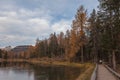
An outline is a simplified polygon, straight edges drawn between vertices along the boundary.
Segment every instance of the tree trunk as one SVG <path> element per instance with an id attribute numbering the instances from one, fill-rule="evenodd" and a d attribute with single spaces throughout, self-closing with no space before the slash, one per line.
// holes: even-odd
<path id="1" fill-rule="evenodd" d="M 95 59 L 95 63 L 99 62 L 98 61 L 98 52 L 96 48 L 95 49 L 95 54 L 94 52 Z"/>
<path id="2" fill-rule="evenodd" d="M 115 51 L 113 49 L 112 54 L 112 59 L 113 69 L 116 70 L 116 60 Z"/>
<path id="3" fill-rule="evenodd" d="M 81 46 L 81 63 L 85 62 L 84 61 L 83 50 L 83 46 Z"/>
<path id="4" fill-rule="evenodd" d="M 93 62 L 96 63 L 98 62 L 98 51 L 96 47 L 94 45 L 93 50 Z"/>
<path id="5" fill-rule="evenodd" d="M 112 57 L 110 51 L 109 52 L 109 63 L 110 67 L 112 63 Z"/>
<path id="6" fill-rule="evenodd" d="M 93 60 L 94 58 L 93 62 L 96 63 L 96 55 L 95 46 L 93 49 L 93 58 L 94 56 Z"/>

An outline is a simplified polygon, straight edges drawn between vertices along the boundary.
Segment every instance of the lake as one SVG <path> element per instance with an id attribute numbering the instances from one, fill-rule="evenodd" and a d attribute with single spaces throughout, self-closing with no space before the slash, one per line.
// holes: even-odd
<path id="1" fill-rule="evenodd" d="M 11 63 L 3 62 L 5 63 L 0 63 L 0 80 L 75 80 L 82 72 L 84 70 L 77 67 L 72 67 L 58 66 L 54 66 L 40 65 L 36 64 L 36 65 L 25 63 Z"/>

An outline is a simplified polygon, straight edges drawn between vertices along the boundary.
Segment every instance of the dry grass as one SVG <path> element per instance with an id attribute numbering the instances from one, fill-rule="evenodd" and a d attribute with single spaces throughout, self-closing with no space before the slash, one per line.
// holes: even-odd
<path id="1" fill-rule="evenodd" d="M 46 60 L 48 61 L 44 60 L 45 61 L 41 60 L 33 59 L 32 60 L 28 60 L 29 63 L 38 64 L 53 65 L 61 66 L 65 66 L 78 67 L 82 67 L 86 65 L 84 64 L 76 63 L 72 63 L 64 61 L 54 61 Z"/>
<path id="2" fill-rule="evenodd" d="M 89 67 L 83 72 L 84 73 L 80 75 L 76 80 L 90 80 L 92 74 L 95 67 L 95 65 L 91 64 L 89 64 L 85 65 Z"/>
<path id="3" fill-rule="evenodd" d="M 0 59 L 0 62 L 26 62 L 28 60 L 22 59 Z"/>

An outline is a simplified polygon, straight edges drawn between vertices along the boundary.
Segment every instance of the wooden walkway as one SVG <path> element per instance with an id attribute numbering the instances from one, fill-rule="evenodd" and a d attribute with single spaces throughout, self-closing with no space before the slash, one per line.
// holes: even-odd
<path id="1" fill-rule="evenodd" d="M 113 74 L 108 71 L 108 69 L 107 69 L 102 65 L 98 65 L 98 69 L 97 80 L 117 80 Z"/>

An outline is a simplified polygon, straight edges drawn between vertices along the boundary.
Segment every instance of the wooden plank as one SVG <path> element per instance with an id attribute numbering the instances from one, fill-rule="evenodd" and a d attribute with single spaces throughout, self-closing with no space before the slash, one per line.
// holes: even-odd
<path id="1" fill-rule="evenodd" d="M 102 65 L 98 65 L 98 69 L 97 80 L 117 80 L 115 76 L 104 66 Z"/>

